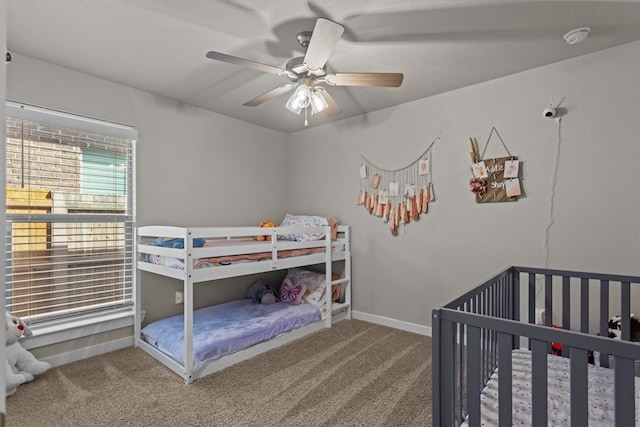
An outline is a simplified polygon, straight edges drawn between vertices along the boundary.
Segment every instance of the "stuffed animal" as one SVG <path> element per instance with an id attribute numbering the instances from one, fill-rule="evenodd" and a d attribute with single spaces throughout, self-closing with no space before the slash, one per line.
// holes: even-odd
<path id="1" fill-rule="evenodd" d="M 254 302 L 258 303 L 267 304 L 271 304 L 275 303 L 277 299 L 274 291 L 269 284 L 262 279 L 257 279 L 250 287 L 248 291 L 247 296 L 253 299 Z"/>
<path id="2" fill-rule="evenodd" d="M 267 228 L 276 227 L 277 225 L 272 221 L 265 221 L 260 223 L 259 227 L 263 228 Z M 267 241 L 271 240 L 271 235 L 258 235 L 254 237 L 256 238 L 255 239 L 259 241 Z"/>
<path id="3" fill-rule="evenodd" d="M 609 337 L 619 339 L 621 338 L 622 318 L 619 314 L 610 318 L 608 322 L 608 327 Z M 630 340 L 634 342 L 640 342 L 640 319 L 638 318 L 632 313 L 630 316 Z"/>
<path id="4" fill-rule="evenodd" d="M 155 239 L 154 243 L 156 246 L 160 246 L 180 249 L 184 248 L 184 239 L 180 238 L 159 237 Z M 193 247 L 203 247 L 206 243 L 205 239 L 201 238 L 193 238 Z"/>
<path id="5" fill-rule="evenodd" d="M 18 341 L 23 335 L 28 336 L 32 335 L 31 331 L 18 317 L 10 315 L 7 311 L 5 323 L 7 347 L 6 348 L 6 357 L 7 361 L 5 378 L 6 396 L 13 395 L 19 385 L 33 380 L 35 375 L 39 375 L 45 372 L 50 368 L 50 364 L 46 362 L 37 360 L 33 354 L 23 348 Z"/>

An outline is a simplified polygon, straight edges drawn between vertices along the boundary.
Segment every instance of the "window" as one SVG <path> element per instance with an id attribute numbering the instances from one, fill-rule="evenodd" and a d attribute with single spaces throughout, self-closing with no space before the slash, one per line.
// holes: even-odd
<path id="1" fill-rule="evenodd" d="M 135 202 L 134 195 L 134 157 L 136 132 L 133 128 L 39 108 L 7 102 L 6 119 L 6 243 L 7 260 L 6 305 L 9 311 L 32 323 L 131 308 L 133 302 Z"/>
<path id="2" fill-rule="evenodd" d="M 101 151 L 86 149 L 82 149 L 82 169 L 81 173 L 82 181 L 82 193 L 93 194 L 126 195 L 126 156 L 118 153 L 111 153 L 108 155 Z"/>

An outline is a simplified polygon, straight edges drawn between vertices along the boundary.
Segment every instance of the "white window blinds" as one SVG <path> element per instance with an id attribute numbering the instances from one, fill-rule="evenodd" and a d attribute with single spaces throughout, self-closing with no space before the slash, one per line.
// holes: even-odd
<path id="1" fill-rule="evenodd" d="M 137 132 L 133 128 L 39 108 L 7 102 L 6 119 L 6 256 L 7 262 L 6 309 L 33 323 L 131 306 L 133 301 L 135 205 L 134 190 L 134 154 Z"/>

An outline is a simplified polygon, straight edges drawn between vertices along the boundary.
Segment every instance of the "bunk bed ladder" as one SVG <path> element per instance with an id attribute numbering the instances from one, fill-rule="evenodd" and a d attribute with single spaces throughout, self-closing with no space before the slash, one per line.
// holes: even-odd
<path id="1" fill-rule="evenodd" d="M 184 297 L 183 301 L 184 329 L 184 366 L 185 370 L 183 376 L 184 380 L 188 385 L 194 381 L 193 374 L 195 364 L 194 360 L 193 339 L 193 311 L 194 307 L 193 302 L 194 293 L 193 288 L 193 282 L 190 280 L 193 273 L 193 237 L 191 228 L 187 228 L 184 238 L 184 247 L 185 253 L 184 264 L 186 273 L 184 277 L 183 287 Z"/>
<path id="2" fill-rule="evenodd" d="M 333 315 L 334 303 L 332 298 L 334 286 L 343 285 L 343 289 L 344 301 L 338 304 L 346 306 L 346 312 L 345 319 L 351 319 L 351 255 L 349 243 L 350 241 L 350 228 L 347 226 L 339 226 L 339 232 L 344 233 L 345 249 L 345 263 L 343 277 L 339 279 L 333 280 L 332 269 L 333 265 L 332 254 L 332 240 L 327 237 L 326 242 L 325 274 L 326 280 L 326 290 L 325 295 L 326 301 L 325 327 L 331 327 L 333 320 Z M 326 236 L 331 236 L 331 228 L 327 226 Z"/>
<path id="3" fill-rule="evenodd" d="M 345 273 L 345 277 L 349 282 L 345 282 L 344 293 L 344 302 L 347 307 L 346 319 L 351 319 L 352 315 L 352 302 L 351 298 L 352 292 L 352 275 L 351 252 L 351 246 L 350 226 L 344 226 L 345 248 L 345 267 L 344 269 Z"/>

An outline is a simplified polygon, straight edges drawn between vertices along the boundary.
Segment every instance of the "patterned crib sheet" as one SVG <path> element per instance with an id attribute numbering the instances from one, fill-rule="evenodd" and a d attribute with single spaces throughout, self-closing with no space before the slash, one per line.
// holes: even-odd
<path id="1" fill-rule="evenodd" d="M 548 355 L 548 424 L 555 426 L 570 426 L 570 374 L 569 359 L 560 356 Z M 614 426 L 614 408 L 613 393 L 614 387 L 613 370 L 589 364 L 588 369 L 588 384 L 589 396 L 588 400 L 590 425 L 597 426 Z M 532 398 L 531 385 L 531 351 L 524 349 L 517 349 L 512 352 L 513 415 L 512 422 L 514 426 L 531 426 L 531 403 Z M 498 370 L 496 370 L 488 382 L 481 395 L 481 426 L 498 426 Z M 635 377 L 635 389 L 636 425 L 640 425 L 640 378 Z M 466 420 L 463 426 L 467 425 Z"/>

